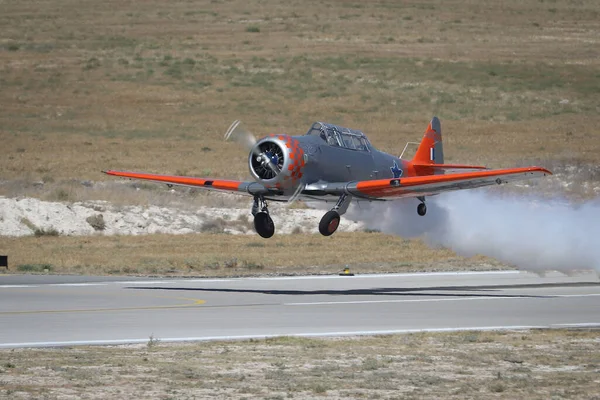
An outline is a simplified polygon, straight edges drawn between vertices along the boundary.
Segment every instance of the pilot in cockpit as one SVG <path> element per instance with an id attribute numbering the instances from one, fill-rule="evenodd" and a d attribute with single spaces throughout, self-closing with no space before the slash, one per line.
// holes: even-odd
<path id="1" fill-rule="evenodd" d="M 339 144 L 334 135 L 329 134 L 327 140 L 328 144 L 332 146 L 339 146 Z"/>
<path id="2" fill-rule="evenodd" d="M 331 133 L 322 131 L 321 130 L 320 137 L 330 145 L 333 146 L 339 146 L 339 144 L 336 139 Z"/>

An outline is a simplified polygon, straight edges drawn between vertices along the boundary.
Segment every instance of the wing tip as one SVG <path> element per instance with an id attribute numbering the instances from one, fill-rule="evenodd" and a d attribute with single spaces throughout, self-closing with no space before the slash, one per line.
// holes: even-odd
<path id="1" fill-rule="evenodd" d="M 553 175 L 553 173 L 549 170 L 545 168 L 536 166 L 530 167 L 530 169 L 533 172 L 540 172 L 544 174 L 545 175 Z"/>

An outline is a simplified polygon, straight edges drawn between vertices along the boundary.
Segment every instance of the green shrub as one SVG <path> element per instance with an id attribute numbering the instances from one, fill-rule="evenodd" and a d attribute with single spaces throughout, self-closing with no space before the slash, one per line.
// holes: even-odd
<path id="1" fill-rule="evenodd" d="M 90 70 L 98 68 L 101 64 L 99 59 L 95 57 L 92 57 L 88 59 L 83 67 L 84 70 Z"/>
<path id="2" fill-rule="evenodd" d="M 34 236 L 39 237 L 46 236 L 50 236 L 55 237 L 59 236 L 59 232 L 55 228 L 51 227 L 47 229 L 41 228 L 36 228 L 34 231 Z"/>
<path id="3" fill-rule="evenodd" d="M 50 264 L 19 264 L 21 265 L 17 265 L 17 270 L 23 272 L 43 272 L 52 271 L 54 267 Z"/>

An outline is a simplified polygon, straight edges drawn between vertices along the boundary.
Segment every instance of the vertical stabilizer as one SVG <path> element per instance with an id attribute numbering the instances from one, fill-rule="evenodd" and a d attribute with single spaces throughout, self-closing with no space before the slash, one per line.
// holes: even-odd
<path id="1" fill-rule="evenodd" d="M 413 163 L 418 165 L 439 164 L 443 164 L 444 162 L 441 129 L 441 125 L 440 121 L 437 117 L 433 117 L 426 130 L 422 140 L 418 148 L 412 161 Z"/>

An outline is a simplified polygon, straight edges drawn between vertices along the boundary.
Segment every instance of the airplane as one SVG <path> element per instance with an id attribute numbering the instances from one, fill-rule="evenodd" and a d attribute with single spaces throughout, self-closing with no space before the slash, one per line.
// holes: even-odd
<path id="1" fill-rule="evenodd" d="M 252 213 L 256 232 L 263 238 L 271 238 L 276 230 L 268 209 L 267 201 L 321 200 L 336 203 L 320 220 L 319 231 L 323 236 L 330 236 L 337 230 L 342 216 L 352 201 L 383 201 L 414 197 L 420 201 L 417 207 L 417 214 L 423 217 L 427 213 L 426 197 L 449 191 L 475 188 L 537 177 L 552 175 L 549 170 L 537 166 L 503 169 L 489 169 L 483 166 L 444 163 L 441 123 L 437 117 L 433 117 L 429 124 L 413 158 L 406 160 L 376 149 L 363 132 L 324 122 L 315 122 L 305 135 L 272 134 L 257 141 L 237 120 L 228 129 L 225 139 L 244 143 L 249 148 L 248 167 L 253 180 L 247 181 L 215 179 L 108 170 L 103 172 L 109 175 L 165 183 L 170 186 L 180 185 L 241 194 L 253 197 Z"/>

